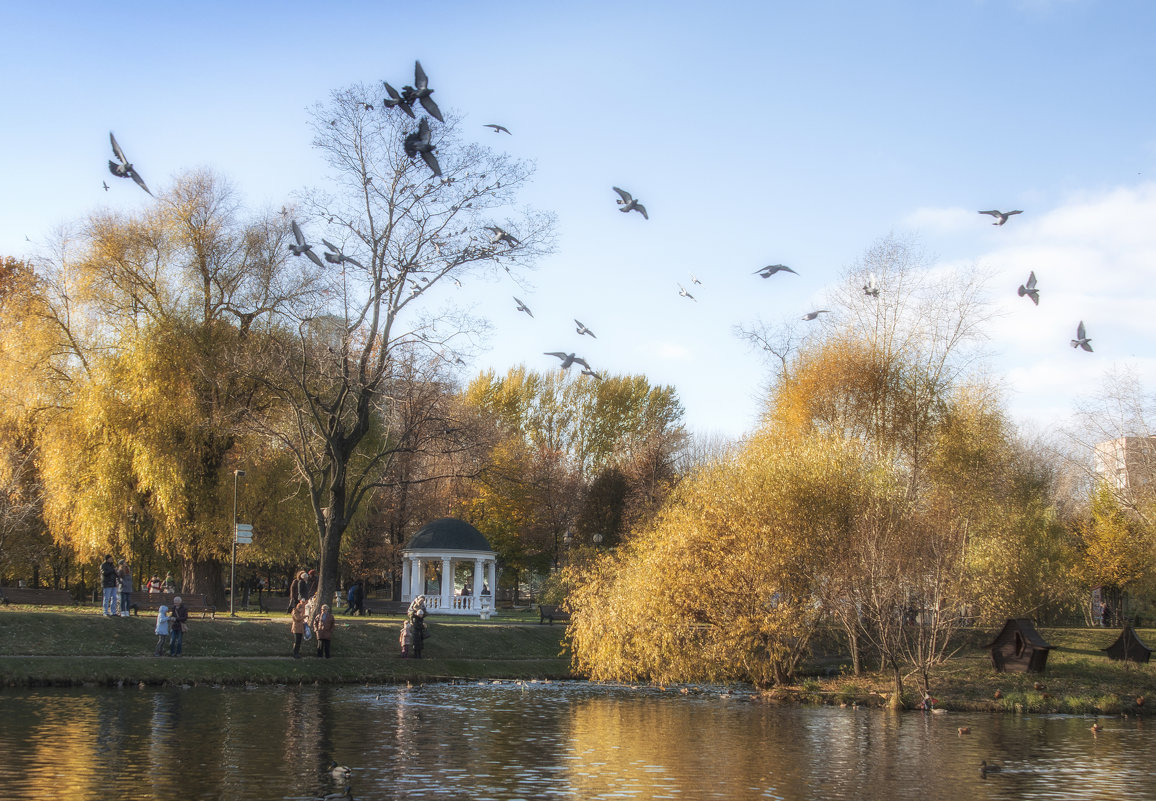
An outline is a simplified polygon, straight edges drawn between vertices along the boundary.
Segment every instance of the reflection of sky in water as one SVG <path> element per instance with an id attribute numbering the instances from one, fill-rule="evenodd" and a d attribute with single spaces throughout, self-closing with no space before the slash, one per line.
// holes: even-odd
<path id="1" fill-rule="evenodd" d="M 980 799 L 1156 798 L 1149 768 L 1156 757 L 1156 729 L 1146 729 L 1142 719 L 1104 719 L 1106 730 L 1094 738 L 1086 718 L 950 714 L 945 716 L 829 708 L 775 707 L 710 690 L 679 692 L 555 682 L 381 687 L 152 690 L 48 690 L 0 695 L 0 798 L 119 799 L 308 799 L 343 788 L 323 770 L 332 758 L 355 769 L 351 782 L 357 799 L 692 799 Z M 977 768 L 982 758 L 1002 764 L 1005 771 L 982 780 Z M 972 726 L 972 735 L 957 735 L 960 725 Z"/>

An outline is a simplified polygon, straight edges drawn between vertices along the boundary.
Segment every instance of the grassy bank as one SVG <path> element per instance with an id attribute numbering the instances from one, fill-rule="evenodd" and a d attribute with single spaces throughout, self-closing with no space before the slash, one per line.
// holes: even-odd
<path id="1" fill-rule="evenodd" d="M 970 630 L 961 634 L 954 657 L 932 675 L 932 694 L 939 708 L 950 710 L 1001 711 L 1022 713 L 1133 714 L 1156 708 L 1156 662 L 1144 665 L 1109 660 L 1101 650 L 1113 642 L 1120 630 L 1077 628 L 1044 628 L 1040 633 L 1051 646 L 1045 674 L 995 673 L 988 654 L 983 647 L 998 631 Z M 891 691 L 890 677 L 877 672 L 861 677 L 846 675 L 845 670 L 839 676 L 806 678 L 798 685 L 768 693 L 769 698 L 813 703 L 885 706 Z M 916 675 L 905 679 L 905 706 L 916 707 L 921 696 Z M 1150 646 L 1156 641 L 1156 629 L 1139 630 L 1140 638 Z"/>
<path id="2" fill-rule="evenodd" d="M 300 660 L 289 657 L 292 643 L 287 614 L 241 614 L 234 619 L 222 614 L 216 620 L 191 617 L 181 659 L 153 657 L 155 616 L 105 618 L 96 608 L 0 607 L 0 684 L 6 686 L 222 683 L 383 683 L 447 679 L 558 678 L 569 677 L 569 659 L 561 653 L 562 626 L 538 625 L 536 615 L 506 616 L 483 622 L 475 618 L 432 618 L 423 660 L 400 659 L 398 644 L 401 617 L 339 617 L 332 644 L 333 657 L 327 661 L 312 656 L 313 642 L 306 642 Z"/>
<path id="3" fill-rule="evenodd" d="M 153 617 L 106 619 L 94 608 L 67 609 L 0 606 L 0 683 L 4 686 L 158 684 L 383 683 L 414 681 L 569 678 L 569 659 L 561 650 L 562 626 L 538 625 L 536 615 L 507 613 L 489 621 L 466 618 L 433 617 L 423 660 L 400 659 L 397 639 L 401 617 L 338 617 L 331 660 L 311 656 L 312 643 L 306 643 L 302 660 L 290 659 L 291 641 L 286 614 L 241 614 L 237 619 L 192 620 L 182 659 L 153 658 Z M 1117 630 L 1064 628 L 1040 631 L 1052 646 L 1045 675 L 996 673 L 983 646 L 996 632 L 970 629 L 961 635 L 954 658 L 933 675 L 932 693 L 942 709 L 1034 713 L 1133 714 L 1156 705 L 1156 664 L 1138 665 L 1111 661 L 1100 651 L 1116 638 Z M 829 659 L 806 666 L 813 674 L 791 687 L 772 690 L 762 698 L 799 703 L 887 705 L 891 679 L 881 672 L 852 677 L 843 662 Z M 905 705 L 915 707 L 919 698 L 917 678 L 907 677 Z M 1156 629 L 1145 629 L 1139 634 L 1146 643 L 1156 642 Z"/>

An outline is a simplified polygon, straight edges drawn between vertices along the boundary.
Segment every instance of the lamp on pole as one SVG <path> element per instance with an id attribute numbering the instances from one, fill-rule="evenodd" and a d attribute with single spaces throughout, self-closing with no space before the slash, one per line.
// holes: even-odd
<path id="1" fill-rule="evenodd" d="M 233 471 L 234 477 L 233 519 L 232 542 L 232 553 L 230 583 L 230 617 L 235 617 L 235 571 L 237 547 L 237 513 L 238 481 L 240 477 L 246 475 L 244 470 L 237 469 Z"/>

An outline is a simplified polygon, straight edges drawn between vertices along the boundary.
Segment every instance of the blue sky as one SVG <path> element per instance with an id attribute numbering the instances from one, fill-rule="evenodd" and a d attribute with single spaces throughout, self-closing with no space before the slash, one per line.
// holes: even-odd
<path id="1" fill-rule="evenodd" d="M 694 431 L 736 436 L 753 427 L 768 365 L 733 334 L 734 325 L 792 319 L 822 304 L 833 283 L 874 241 L 891 233 L 916 236 L 934 265 L 971 265 L 985 273 L 999 317 L 991 326 L 992 372 L 1003 381 L 1009 411 L 1035 427 L 1059 422 L 1110 370 L 1134 369 L 1150 389 L 1156 381 L 1156 281 L 1156 47 L 1156 3 L 1085 0 L 788 3 L 762 2 L 410 3 L 9 3 L 0 8 L 2 86 L 0 140 L 6 160 L 0 200 L 0 254 L 36 257 L 57 227 L 102 207 L 136 209 L 149 197 L 107 173 L 109 129 L 155 190 L 186 169 L 208 166 L 229 179 L 250 205 L 280 207 L 298 189 L 324 181 L 322 164 L 310 147 L 306 108 L 352 83 L 410 83 L 414 58 L 422 59 L 442 107 L 463 114 L 467 133 L 538 165 L 523 202 L 558 214 L 558 248 L 520 287 L 503 280 L 467 286 L 458 298 L 491 318 L 492 337 L 471 368 L 553 367 L 543 351 L 576 350 L 601 371 L 642 374 L 677 387 Z M 651 220 L 617 213 L 611 185 L 626 187 L 646 203 Z M 1014 293 L 1031 269 L 1038 274 L 1044 301 L 1034 310 Z M 1079 354 L 1067 346 L 1079 319 L 1086 321 L 1096 352 Z M 800 276 L 762 281 L 751 273 L 777 261 L 795 266 Z M 1025 210 L 1001 229 L 974 212 L 991 208 Z M 587 323 L 599 339 L 578 338 L 571 318 Z M 513 294 L 534 308 L 534 320 L 515 311 Z M 515 135 L 498 137 L 481 126 L 494 121 Z M 692 290 L 696 304 L 678 297 L 678 282 Z"/>

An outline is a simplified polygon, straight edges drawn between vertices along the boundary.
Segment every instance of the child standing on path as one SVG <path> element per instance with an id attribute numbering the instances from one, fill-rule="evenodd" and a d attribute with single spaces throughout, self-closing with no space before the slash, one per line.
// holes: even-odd
<path id="1" fill-rule="evenodd" d="M 312 623 L 317 637 L 317 657 L 330 658 L 330 651 L 332 632 L 335 624 L 335 620 L 329 605 L 324 604 Z"/>
<path id="2" fill-rule="evenodd" d="M 158 610 L 155 632 L 158 637 L 154 653 L 155 658 L 163 656 L 164 649 L 168 644 L 170 633 L 170 620 L 168 616 L 169 610 L 167 606 L 161 605 Z"/>
<path id="3" fill-rule="evenodd" d="M 291 632 L 294 637 L 294 642 L 292 652 L 293 658 L 300 658 L 300 650 L 305 631 L 306 609 L 306 602 L 300 599 L 291 610 Z"/>

